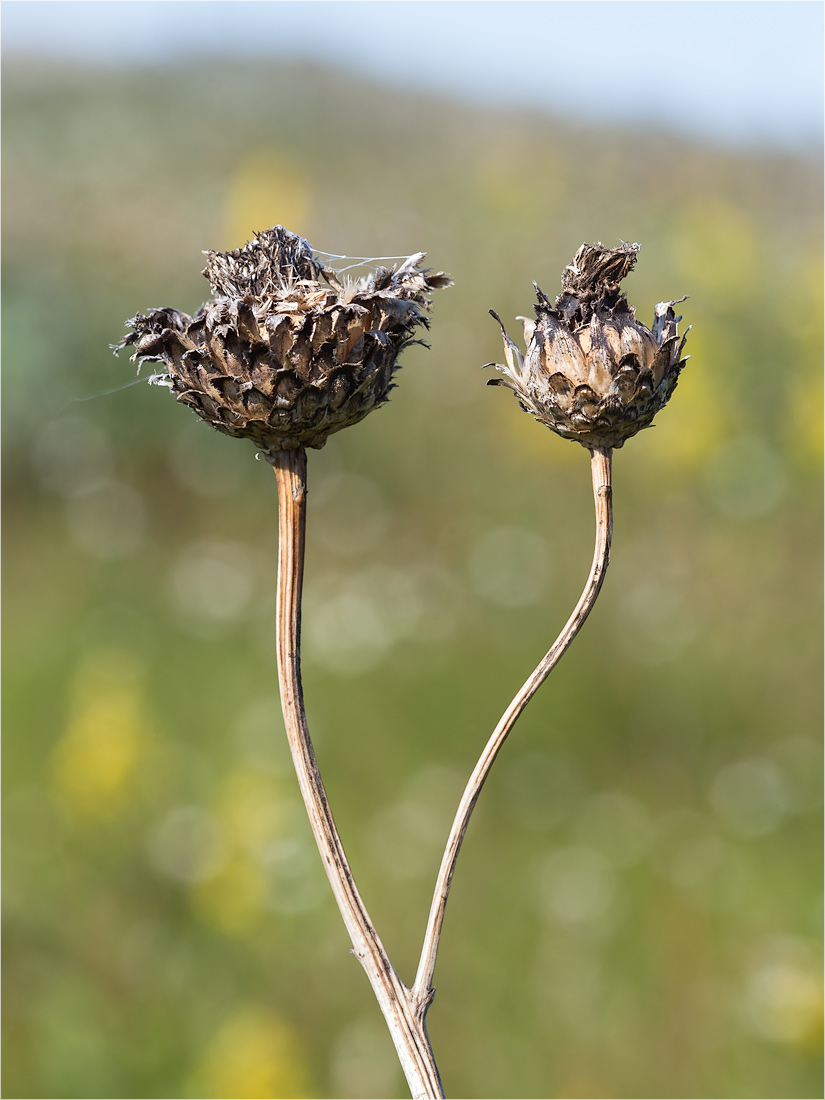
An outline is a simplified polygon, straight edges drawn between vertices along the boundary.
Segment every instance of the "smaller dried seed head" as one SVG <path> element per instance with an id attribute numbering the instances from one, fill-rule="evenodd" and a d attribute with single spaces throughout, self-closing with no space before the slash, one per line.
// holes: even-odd
<path id="1" fill-rule="evenodd" d="M 387 400 L 400 351 L 413 342 L 417 326 L 428 327 L 429 292 L 452 283 L 447 275 L 420 268 L 425 253 L 414 254 L 397 267 L 378 267 L 372 275 L 355 282 L 318 262 L 306 240 L 278 225 L 258 235 L 240 249 L 226 253 L 208 252 L 205 274 L 215 296 L 192 317 L 172 308 L 155 309 L 126 322 L 131 331 L 114 350 L 134 345 L 133 361 L 159 362 L 165 368 L 151 380 L 165 386 L 209 424 L 225 434 L 252 440 L 271 460 L 277 452 L 302 447 L 322 447 L 330 434 L 362 419 L 367 413 Z"/>
<path id="2" fill-rule="evenodd" d="M 523 408 L 562 437 L 578 441 L 587 448 L 617 448 L 651 422 L 670 397 L 686 359 L 682 357 L 686 333 L 680 339 L 674 305 L 685 298 L 656 304 L 652 330 L 639 322 L 619 285 L 634 267 L 639 249 L 636 244 L 610 249 L 584 243 L 562 275 L 562 291 L 553 305 L 537 285 L 536 322 L 521 318 L 528 347 L 524 358 L 507 334 L 498 315 L 490 311 L 502 327 L 506 365 L 494 364 L 505 376 L 489 380 L 488 384 L 512 388 Z"/>

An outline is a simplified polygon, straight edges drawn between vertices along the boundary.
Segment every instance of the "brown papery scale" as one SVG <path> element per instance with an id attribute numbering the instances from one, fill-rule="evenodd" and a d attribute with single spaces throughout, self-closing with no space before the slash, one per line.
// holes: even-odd
<path id="1" fill-rule="evenodd" d="M 418 326 L 428 327 L 429 292 L 451 284 L 448 276 L 420 268 L 425 253 L 412 255 L 397 267 L 379 267 L 367 277 L 354 281 L 317 261 L 307 240 L 277 225 L 233 252 L 208 252 L 205 271 L 215 297 L 191 316 L 172 308 L 153 309 L 126 322 L 132 330 L 114 350 L 134 345 L 133 361 L 160 362 L 165 369 L 151 380 L 166 387 L 215 429 L 231 436 L 250 439 L 271 462 L 279 452 L 304 447 L 321 448 L 330 434 L 357 422 L 388 399 L 400 352 L 414 342 Z"/>
<path id="2" fill-rule="evenodd" d="M 682 357 L 686 334 L 679 338 L 677 316 L 672 307 L 685 298 L 656 304 L 652 330 L 638 321 L 619 285 L 633 268 L 640 248 L 636 243 L 610 250 L 599 244 L 583 244 L 562 275 L 562 291 L 553 304 L 536 284 L 535 321 L 523 319 L 527 353 L 523 356 L 507 334 L 498 315 L 490 311 L 503 329 L 506 365 L 494 364 L 506 377 L 489 380 L 488 384 L 512 388 L 523 408 L 562 437 L 575 440 L 588 448 L 620 448 L 627 439 L 651 424 L 655 415 L 669 400 L 686 359 Z"/>

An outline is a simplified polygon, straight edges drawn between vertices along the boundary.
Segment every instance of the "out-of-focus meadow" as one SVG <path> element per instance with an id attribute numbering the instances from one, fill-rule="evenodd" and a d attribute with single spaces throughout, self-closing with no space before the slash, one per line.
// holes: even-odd
<path id="1" fill-rule="evenodd" d="M 615 551 L 602 596 L 580 638 L 525 713 L 484 791 L 459 862 L 439 959 L 429 1029 L 448 1095 L 471 1097 L 810 1097 L 821 1095 L 820 867 L 821 185 L 819 159 L 721 150 L 651 131 L 582 129 L 538 115 L 481 113 L 300 67 L 202 63 L 176 71 L 100 71 L 7 64 L 4 78 L 5 820 L 5 1095 L 19 1097 L 381 1097 L 407 1095 L 388 1035 L 327 888 L 287 758 L 274 669 L 275 479 L 250 445 L 214 434 L 161 389 L 128 383 L 135 368 L 108 350 L 135 311 L 168 304 L 192 313 L 208 295 L 201 249 L 238 247 L 255 231 L 280 222 L 331 254 L 388 256 L 424 250 L 456 283 L 436 296 L 429 349 L 408 348 L 391 403 L 310 455 L 310 512 L 304 631 L 308 714 L 333 807 L 364 898 L 402 979 L 412 981 L 440 852 L 463 783 L 499 715 L 568 617 L 590 565 L 593 520 L 587 453 L 535 423 L 479 367 L 503 354 L 491 306 L 507 321 L 532 311 L 534 278 L 550 296 L 581 241 L 641 241 L 642 255 L 626 290 L 647 324 L 657 301 L 682 296 L 691 359 L 668 409 L 615 457 Z"/>

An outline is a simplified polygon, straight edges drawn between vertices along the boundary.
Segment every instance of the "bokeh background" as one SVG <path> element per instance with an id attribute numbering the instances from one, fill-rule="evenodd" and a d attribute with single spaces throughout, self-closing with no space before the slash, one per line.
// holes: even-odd
<path id="1" fill-rule="evenodd" d="M 134 367 L 109 352 L 134 312 L 163 304 L 194 312 L 207 295 L 201 249 L 238 247 L 257 230 L 281 222 L 328 252 L 360 257 L 427 253 L 456 283 L 436 296 L 429 349 L 409 348 L 391 403 L 311 456 L 304 674 L 310 722 L 338 824 L 367 904 L 402 979 L 412 980 L 442 845 L 463 783 L 497 718 L 567 618 L 590 566 L 593 524 L 587 453 L 530 421 L 506 391 L 486 389 L 480 365 L 502 356 L 491 306 L 506 319 L 531 312 L 533 278 L 550 294 L 581 241 L 641 241 L 643 252 L 626 289 L 648 324 L 656 301 L 684 295 L 690 361 L 669 408 L 615 457 L 615 551 L 603 594 L 582 635 L 524 715 L 484 791 L 458 866 L 438 964 L 429 1029 L 448 1095 L 468 1097 L 810 1097 L 821 1095 L 820 867 L 822 326 L 821 94 L 784 101 L 785 125 L 736 99 L 744 64 L 758 91 L 821 78 L 819 4 L 614 4 L 623 27 L 599 39 L 604 4 L 165 4 L 79 4 L 3 4 L 5 677 L 4 706 L 5 1095 L 17 1097 L 382 1097 L 407 1095 L 391 1044 L 326 885 L 288 760 L 277 698 L 273 613 L 277 545 L 275 479 L 250 445 L 212 433 L 161 389 L 133 384 Z M 452 88 L 408 58 L 451 54 L 466 83 Z M 685 113 L 705 75 L 729 94 Z M 483 39 L 492 26 L 501 54 L 490 60 Z M 670 79 L 658 53 L 638 48 L 655 31 Z M 729 51 L 723 72 L 701 48 Z"/>

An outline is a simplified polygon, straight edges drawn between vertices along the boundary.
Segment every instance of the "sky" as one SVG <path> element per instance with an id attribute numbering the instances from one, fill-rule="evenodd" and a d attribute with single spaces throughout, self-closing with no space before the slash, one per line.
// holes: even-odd
<path id="1" fill-rule="evenodd" d="M 3 57 L 36 55 L 108 65 L 153 64 L 167 66 L 184 57 L 202 55 L 309 60 L 414 91 L 441 92 L 481 106 L 540 108 L 573 120 L 648 124 L 734 146 L 767 146 L 788 149 L 821 144 L 823 133 L 823 49 L 825 5 L 815 0 L 231 0 L 5 0 L 0 7 Z"/>

